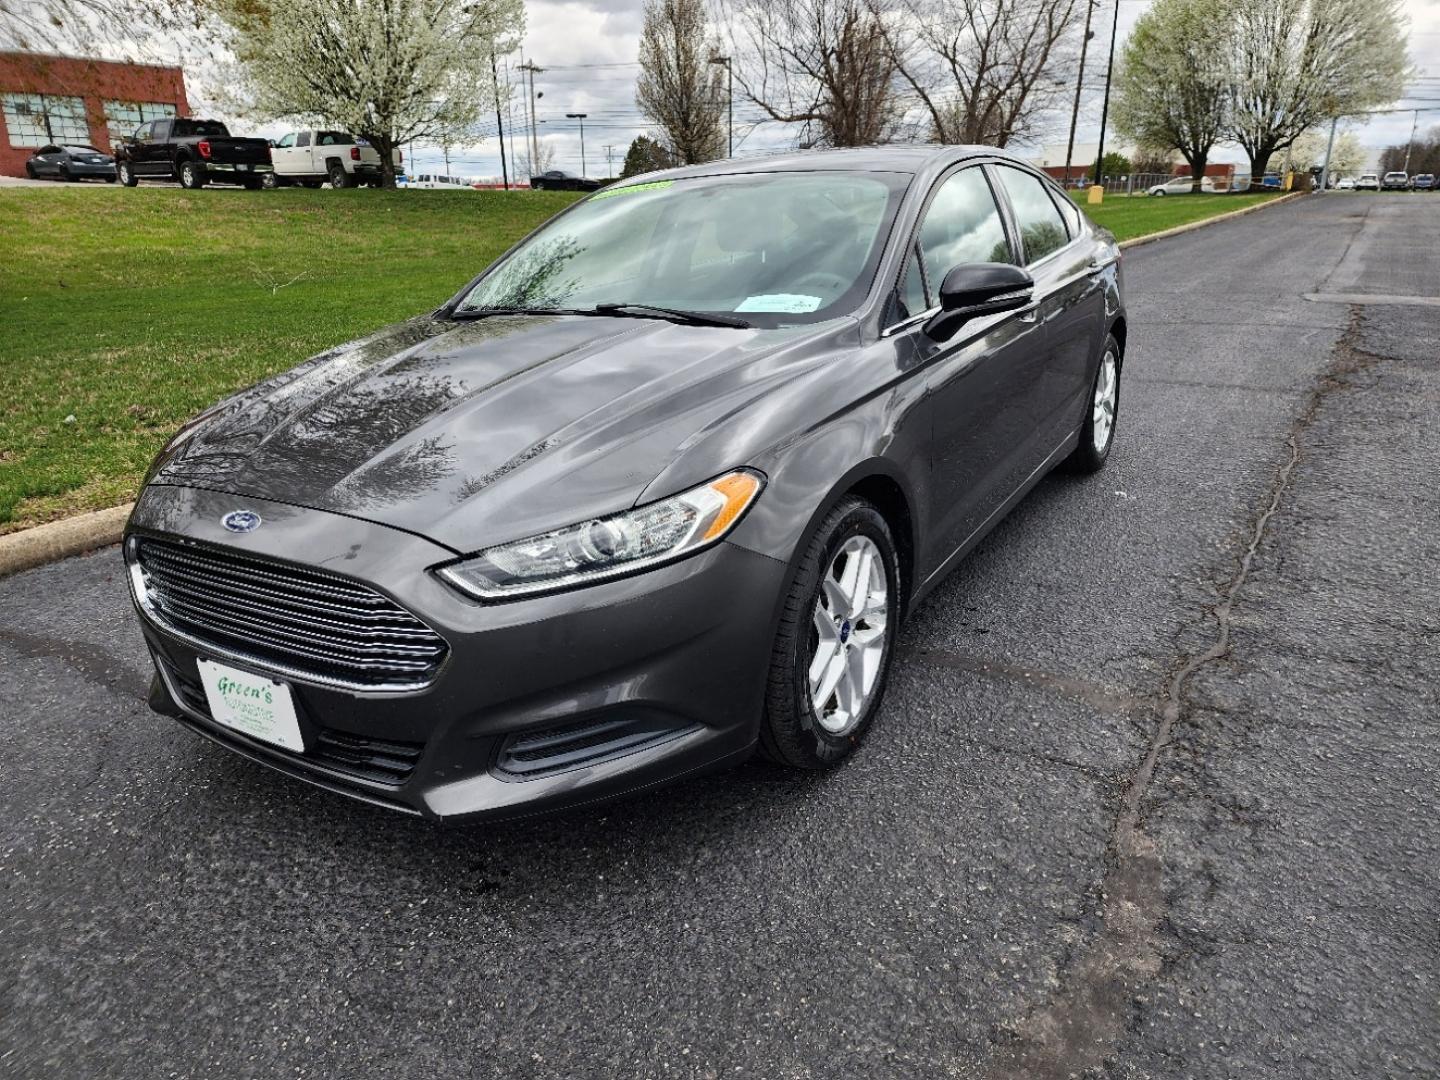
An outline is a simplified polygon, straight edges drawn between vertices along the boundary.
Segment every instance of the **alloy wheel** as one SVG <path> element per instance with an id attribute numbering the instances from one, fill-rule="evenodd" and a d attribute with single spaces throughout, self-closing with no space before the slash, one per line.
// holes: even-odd
<path id="1" fill-rule="evenodd" d="M 1097 452 L 1103 454 L 1107 447 L 1113 433 L 1117 401 L 1118 381 L 1118 364 L 1114 350 L 1107 348 L 1098 375 L 1092 405 L 1092 423 L 1094 447 Z"/>
<path id="2" fill-rule="evenodd" d="M 812 651 L 807 673 L 811 704 L 819 725 L 830 735 L 843 735 L 862 721 L 883 669 L 889 606 L 889 593 L 884 559 L 875 542 L 863 534 L 850 537 L 837 551 L 825 571 L 812 615 Z"/>

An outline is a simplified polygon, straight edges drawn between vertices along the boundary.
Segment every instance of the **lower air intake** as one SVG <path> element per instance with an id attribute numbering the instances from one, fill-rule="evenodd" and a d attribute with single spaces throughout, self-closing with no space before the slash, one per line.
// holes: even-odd
<path id="1" fill-rule="evenodd" d="M 503 746 L 495 770 L 508 778 L 525 780 L 591 766 L 649 749 L 694 731 L 698 725 L 674 726 L 648 718 L 591 720 L 565 726 L 511 736 Z"/>

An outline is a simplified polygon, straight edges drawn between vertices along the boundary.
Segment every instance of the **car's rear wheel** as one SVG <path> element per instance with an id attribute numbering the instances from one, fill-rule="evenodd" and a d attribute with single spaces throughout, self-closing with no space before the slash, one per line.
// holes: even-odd
<path id="1" fill-rule="evenodd" d="M 121 184 L 127 187 L 135 187 L 138 183 L 138 179 L 134 173 L 129 162 L 121 162 L 118 168 L 118 177 Z"/>
<path id="2" fill-rule="evenodd" d="M 889 671 L 900 610 L 899 565 L 893 536 L 883 516 L 872 504 L 855 497 L 846 497 L 827 516 L 806 549 L 784 606 L 772 657 L 765 713 L 761 723 L 760 750 L 771 761 L 801 769 L 824 769 L 838 764 L 858 746 L 881 703 Z"/>
<path id="3" fill-rule="evenodd" d="M 267 190 L 274 190 L 281 186 L 278 176 L 273 172 L 269 172 L 262 175 L 261 180 L 261 186 Z"/>
<path id="4" fill-rule="evenodd" d="M 1067 462 L 1077 472 L 1094 472 L 1103 467 L 1113 443 L 1118 414 L 1121 361 L 1120 347 L 1114 336 L 1107 336 L 1105 347 L 1088 402 L 1086 417 L 1081 429 L 1079 443 Z"/>
<path id="5" fill-rule="evenodd" d="M 338 190 L 352 186 L 349 174 L 345 170 L 343 166 L 338 163 L 334 163 L 329 167 L 328 176 L 332 189 Z"/>
<path id="6" fill-rule="evenodd" d="M 181 187 L 190 190 L 196 190 L 203 187 L 206 180 L 204 171 L 196 162 L 186 161 L 181 164 L 179 171 L 179 182 Z"/>

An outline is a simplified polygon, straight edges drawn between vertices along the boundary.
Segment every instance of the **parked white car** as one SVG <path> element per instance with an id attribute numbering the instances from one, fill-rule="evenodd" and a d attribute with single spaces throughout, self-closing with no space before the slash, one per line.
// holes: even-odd
<path id="1" fill-rule="evenodd" d="M 1379 177 L 1377 173 L 1365 173 L 1360 176 L 1355 184 L 1356 190 L 1367 190 L 1380 191 L 1380 186 Z"/>
<path id="2" fill-rule="evenodd" d="M 321 129 L 306 129 L 285 134 L 271 147 L 271 159 L 275 170 L 267 178 L 266 186 L 282 186 L 293 184 L 319 188 L 327 180 L 333 188 L 348 188 L 363 184 L 378 188 L 382 178 L 380 154 L 365 141 L 347 132 Z M 397 172 L 403 163 L 403 153 L 397 149 L 393 152 Z"/>
<path id="3" fill-rule="evenodd" d="M 1339 178 L 1335 185 L 1336 190 L 1355 190 L 1357 185 L 1355 179 L 1350 177 Z"/>
<path id="4" fill-rule="evenodd" d="M 1163 196 L 1169 194 L 1191 193 L 1193 186 L 1193 177 L 1184 176 L 1175 178 L 1163 184 L 1155 185 L 1148 189 L 1148 194 L 1152 196 Z M 1214 193 L 1215 189 L 1213 181 L 1209 176 L 1201 177 L 1201 191 Z"/>
<path id="5" fill-rule="evenodd" d="M 418 174 L 409 178 L 405 186 L 411 188 L 435 190 L 471 190 L 472 186 L 471 181 L 465 178 L 442 174 Z"/>

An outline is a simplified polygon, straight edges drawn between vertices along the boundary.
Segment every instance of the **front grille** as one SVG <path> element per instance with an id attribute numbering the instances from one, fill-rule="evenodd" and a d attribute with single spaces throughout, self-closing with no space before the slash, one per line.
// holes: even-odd
<path id="1" fill-rule="evenodd" d="M 515 779 L 533 779 L 541 776 L 585 767 L 644 750 L 694 730 L 697 725 L 657 724 L 654 720 L 622 718 L 591 720 L 565 726 L 512 736 L 503 746 L 495 767 L 498 772 Z"/>
<path id="2" fill-rule="evenodd" d="M 276 747 L 266 747 L 270 752 L 300 761 L 311 761 L 334 772 L 380 784 L 399 786 L 409 779 L 424 750 L 424 743 L 369 737 L 315 725 L 315 744 L 303 755 Z M 181 704 L 200 716 L 212 719 L 204 688 L 167 660 L 157 656 L 157 663 L 163 665 L 168 684 Z"/>
<path id="3" fill-rule="evenodd" d="M 449 649 L 444 640 L 420 620 L 382 594 L 358 582 L 303 567 L 254 558 L 227 549 L 141 538 L 133 551 L 142 574 L 145 606 L 164 624 L 220 651 L 266 661 L 298 676 L 333 684 L 362 688 L 424 685 L 434 676 Z"/>

